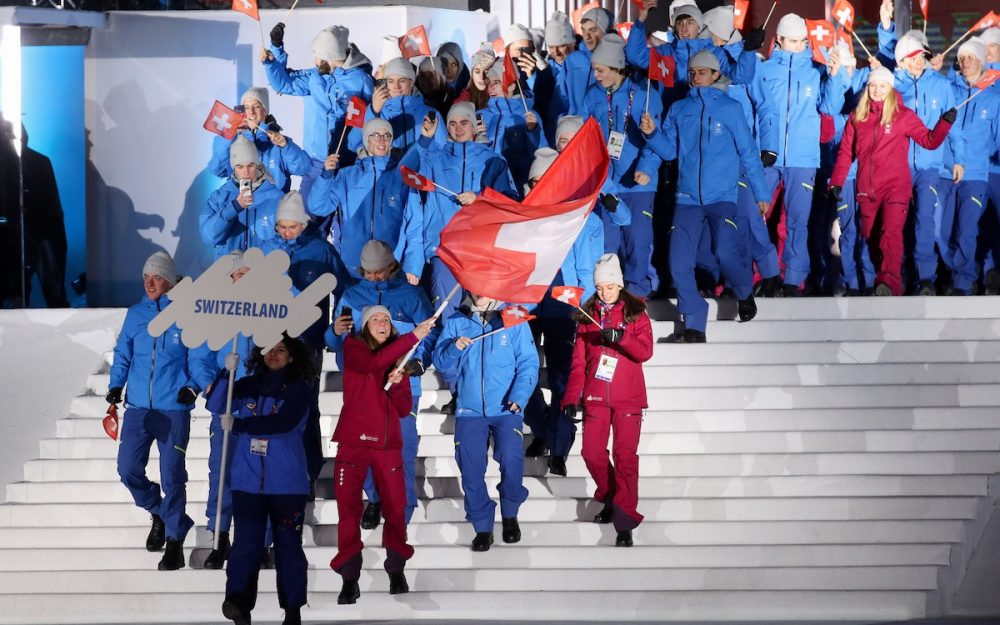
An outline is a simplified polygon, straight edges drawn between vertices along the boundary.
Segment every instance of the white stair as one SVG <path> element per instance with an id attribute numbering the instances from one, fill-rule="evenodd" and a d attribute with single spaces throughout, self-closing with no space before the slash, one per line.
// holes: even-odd
<path id="1" fill-rule="evenodd" d="M 409 528 L 416 554 L 406 568 L 412 593 L 390 598 L 382 565 L 381 528 L 363 534 L 367 545 L 358 606 L 336 606 L 340 580 L 327 566 L 336 550 L 338 517 L 327 464 L 303 535 L 310 564 L 308 621 L 402 619 L 516 619 L 661 620 L 892 620 L 945 614 L 997 499 L 1000 432 L 1000 298 L 974 298 L 884 298 L 764 300 L 753 323 L 736 324 L 734 302 L 713 303 L 706 345 L 658 344 L 645 372 L 650 400 L 640 445 L 640 510 L 646 517 L 631 549 L 615 549 L 613 528 L 589 522 L 600 506 L 589 498 L 594 488 L 575 445 L 565 478 L 547 476 L 544 459 L 526 459 L 528 500 L 520 510 L 523 541 L 476 555 L 467 548 L 474 532 L 465 520 L 452 437 L 454 422 L 435 410 L 449 398 L 436 376 L 424 376 L 417 475 L 421 501 Z M 225 573 L 199 570 L 211 538 L 203 528 L 207 494 L 208 417 L 202 406 L 195 410 L 188 453 L 188 513 L 200 524 L 187 540 L 188 569 L 169 573 L 155 571 L 159 555 L 144 551 L 149 516 L 134 506 L 116 474 L 116 444 L 105 437 L 100 426 L 110 353 L 102 371 L 93 372 L 50 438 L 41 441 L 39 457 L 25 464 L 23 481 L 6 486 L 6 503 L 0 506 L 0 623 L 219 621 Z M 342 400 L 336 364 L 327 356 L 321 404 L 324 437 L 333 431 Z M 263 571 L 255 620 L 280 620 L 273 572 Z M 674 331 L 672 303 L 653 302 L 654 334 L 660 339 Z M 486 479 L 493 493 L 499 478 L 492 462 Z M 158 476 L 155 448 L 148 474 Z"/>

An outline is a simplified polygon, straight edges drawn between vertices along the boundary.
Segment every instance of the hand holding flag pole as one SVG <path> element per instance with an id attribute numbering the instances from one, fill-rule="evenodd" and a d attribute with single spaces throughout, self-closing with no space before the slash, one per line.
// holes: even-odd
<path id="1" fill-rule="evenodd" d="M 440 190 L 454 197 L 458 197 L 457 193 L 440 185 L 426 177 L 405 166 L 400 166 L 400 173 L 402 174 L 404 184 L 418 191 L 426 191 L 430 192 Z"/>
<path id="2" fill-rule="evenodd" d="M 348 106 L 345 117 L 345 122 L 336 149 L 330 154 L 339 154 L 347 131 L 349 127 L 364 128 L 364 123 L 366 108 L 365 102 L 357 96 L 352 96 L 349 100 Z"/>
<path id="3" fill-rule="evenodd" d="M 1000 79 L 1000 70 L 989 69 L 982 78 L 973 85 L 978 91 L 967 98 L 955 107 L 956 110 L 960 109 L 995 83 Z"/>
<path id="4" fill-rule="evenodd" d="M 501 311 L 501 317 L 503 324 L 501 327 L 477 336 L 470 339 L 472 343 L 476 342 L 492 335 L 536 318 L 536 316 L 528 313 L 527 309 L 519 305 L 512 305 L 505 308 Z"/>
<path id="5" fill-rule="evenodd" d="M 601 326 L 594 318 L 581 307 L 584 290 L 582 287 L 568 286 L 557 286 L 552 289 L 552 298 L 558 301 L 574 307 L 596 326 Z"/>
<path id="6" fill-rule="evenodd" d="M 943 57 L 962 42 L 973 33 L 981 29 L 997 25 L 1000 21 L 1000 16 L 991 11 L 967 30 L 964 34 L 941 53 Z"/>
<path id="7" fill-rule="evenodd" d="M 460 289 L 461 285 L 456 283 L 449 293 L 444 299 L 439 307 L 428 321 L 436 321 L 444 311 L 450 301 Z M 389 378 L 402 371 L 406 364 L 411 359 L 419 344 L 419 340 L 407 353 L 400 361 L 390 374 Z M 387 391 L 390 387 L 391 383 L 387 382 L 383 389 Z"/>

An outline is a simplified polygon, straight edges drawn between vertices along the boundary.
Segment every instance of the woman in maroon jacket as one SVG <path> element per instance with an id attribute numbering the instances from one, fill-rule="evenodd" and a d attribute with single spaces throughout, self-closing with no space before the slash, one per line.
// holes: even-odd
<path id="1" fill-rule="evenodd" d="M 403 570 L 406 562 L 413 555 L 413 548 L 408 544 L 404 511 L 406 503 L 404 477 L 402 469 L 402 437 L 399 419 L 410 414 L 412 400 L 409 381 L 405 375 L 394 371 L 397 364 L 417 342 L 428 335 L 436 319 L 429 319 L 416 326 L 411 333 L 400 336 L 393 327 L 389 310 L 383 306 L 370 306 L 363 309 L 361 331 L 344 342 L 344 370 L 343 375 L 344 403 L 333 437 L 338 446 L 334 469 L 335 493 L 339 515 L 338 532 L 338 552 L 329 565 L 344 578 L 337 604 L 354 604 L 361 594 L 358 583 L 362 563 L 360 527 L 363 506 L 362 489 L 367 471 L 371 468 L 376 487 L 382 498 L 382 513 L 385 519 L 382 542 L 388 551 L 384 566 L 390 577 L 390 594 L 406 593 L 409 589 Z M 388 381 L 389 391 L 384 390 Z"/>
<path id="2" fill-rule="evenodd" d="M 648 406 L 642 364 L 653 356 L 653 341 L 651 325 L 644 302 L 624 290 L 624 281 L 619 259 L 613 254 L 604 254 L 595 265 L 594 280 L 597 291 L 582 307 L 591 318 L 578 314 L 578 324 L 570 374 L 562 403 L 563 417 L 576 422 L 576 406 L 583 395 L 583 439 L 582 456 L 597 486 L 594 498 L 604 504 L 604 509 L 593 518 L 596 523 L 614 523 L 617 532 L 616 547 L 632 547 L 632 531 L 644 518 L 637 510 L 639 465 L 637 452 L 643 409 Z M 611 429 L 615 433 L 610 457 L 607 449 Z"/>
<path id="3" fill-rule="evenodd" d="M 900 295 L 904 292 L 901 273 L 903 246 L 902 234 L 912 191 L 912 182 L 908 159 L 909 139 L 932 151 L 943 143 L 957 115 L 955 108 L 945 112 L 932 131 L 928 131 L 916 113 L 904 106 L 900 95 L 894 88 L 894 75 L 884 67 L 870 72 L 866 89 L 845 128 L 836 163 L 830 181 L 830 189 L 839 202 L 840 194 L 853 160 L 858 160 L 856 196 L 861 218 L 861 235 L 868 243 L 871 256 L 878 268 L 875 296 Z M 876 221 L 880 223 L 876 240 L 872 239 Z"/>

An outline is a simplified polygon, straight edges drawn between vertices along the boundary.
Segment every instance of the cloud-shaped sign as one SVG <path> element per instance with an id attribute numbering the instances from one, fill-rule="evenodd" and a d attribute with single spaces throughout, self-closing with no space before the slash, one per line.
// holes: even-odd
<path id="1" fill-rule="evenodd" d="M 291 261 L 285 252 L 276 250 L 265 256 L 259 248 L 251 248 L 244 253 L 243 263 L 250 270 L 234 284 L 231 277 L 232 259 L 224 257 L 218 260 L 196 280 L 185 278 L 169 292 L 171 303 L 149 323 L 148 330 L 152 336 L 159 336 L 175 323 L 182 331 L 182 341 L 189 348 L 196 348 L 206 341 L 211 349 L 217 350 L 238 334 L 253 338 L 256 345 L 266 350 L 280 342 L 283 332 L 297 337 L 321 316 L 322 311 L 316 304 L 329 295 L 338 283 L 332 274 L 323 274 L 296 297 L 292 292 L 292 280 L 286 275 Z"/>

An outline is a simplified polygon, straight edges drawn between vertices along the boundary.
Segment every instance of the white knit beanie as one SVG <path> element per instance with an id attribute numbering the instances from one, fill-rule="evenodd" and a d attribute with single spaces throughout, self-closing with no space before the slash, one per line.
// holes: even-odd
<path id="1" fill-rule="evenodd" d="M 496 55 L 492 48 L 492 45 L 488 43 L 483 43 L 480 47 L 471 57 L 470 61 L 472 67 L 491 64 L 495 61 Z"/>
<path id="2" fill-rule="evenodd" d="M 880 82 L 888 84 L 890 86 L 894 86 L 894 75 L 890 70 L 884 67 L 880 67 L 870 72 L 867 83 L 870 84 L 874 82 Z"/>
<path id="3" fill-rule="evenodd" d="M 455 103 L 448 112 L 446 121 L 450 123 L 452 120 L 459 119 L 467 119 L 474 127 L 476 124 L 476 111 L 474 105 L 470 102 L 465 102 Z"/>
<path id="4" fill-rule="evenodd" d="M 311 48 L 313 56 L 326 61 L 342 61 L 347 59 L 348 51 L 350 46 L 349 41 L 349 29 L 345 27 L 337 25 L 321 30 L 315 37 L 312 43 Z"/>
<path id="5" fill-rule="evenodd" d="M 516 41 L 523 40 L 532 41 L 532 37 L 527 27 L 517 23 L 515 23 L 508 26 L 504 33 L 503 38 L 505 45 L 509 45 Z"/>
<path id="6" fill-rule="evenodd" d="M 575 42 L 575 38 L 572 24 L 569 17 L 564 13 L 560 11 L 554 11 L 545 26 L 545 43 L 549 46 L 568 45 Z"/>
<path id="7" fill-rule="evenodd" d="M 591 57 L 591 65 L 601 65 L 612 68 L 624 69 L 626 65 L 625 48 L 626 42 L 621 36 L 615 33 L 609 33 L 603 37 L 601 41 L 593 51 Z"/>
<path id="8" fill-rule="evenodd" d="M 143 276 L 149 275 L 161 277 L 172 285 L 176 284 L 179 278 L 174 260 L 166 251 L 161 250 L 152 254 L 145 262 L 142 271 Z"/>
<path id="9" fill-rule="evenodd" d="M 693 5 L 684 5 L 675 11 L 675 18 L 672 24 L 676 24 L 676 20 L 685 16 L 693 19 L 698 23 L 699 30 L 703 30 L 705 27 L 704 15 L 697 6 L 692 4 Z"/>
<path id="10" fill-rule="evenodd" d="M 992 27 L 985 30 L 979 37 L 986 45 L 1000 45 L 1000 27 Z"/>
<path id="11" fill-rule="evenodd" d="M 958 50 L 958 57 L 969 55 L 977 57 L 981 64 L 985 65 L 987 53 L 986 46 L 982 41 L 975 37 L 960 46 Z"/>
<path id="12" fill-rule="evenodd" d="M 595 286 L 599 284 L 616 284 L 624 288 L 624 279 L 620 261 L 617 255 L 613 254 L 605 254 L 600 257 L 595 265 L 593 276 Z"/>
<path id="13" fill-rule="evenodd" d="M 416 72 L 414 66 L 408 60 L 398 57 L 388 61 L 384 66 L 382 74 L 385 79 L 391 76 L 406 78 L 414 81 L 416 77 Z"/>
<path id="14" fill-rule="evenodd" d="M 390 265 L 396 261 L 392 248 L 384 241 L 374 239 L 367 242 L 362 249 L 360 259 L 360 263 L 363 270 L 370 271 L 378 271 Z"/>
<path id="15" fill-rule="evenodd" d="M 557 125 L 555 136 L 554 136 L 557 143 L 562 136 L 568 133 L 572 133 L 574 135 L 580 131 L 584 124 L 584 119 L 580 116 L 566 115 L 559 118 Z"/>
<path id="16" fill-rule="evenodd" d="M 283 196 L 279 201 L 275 217 L 275 222 L 286 220 L 289 221 L 295 221 L 307 225 L 309 222 L 309 217 L 305 210 L 304 203 L 300 193 L 296 190 L 292 190 Z"/>
<path id="17" fill-rule="evenodd" d="M 734 19 L 734 11 L 732 6 L 721 6 L 710 10 L 704 14 L 704 24 L 709 32 L 719 38 L 729 42 L 734 32 L 739 32 L 735 30 Z"/>
<path id="18" fill-rule="evenodd" d="M 230 147 L 230 164 L 234 169 L 238 165 L 252 163 L 259 163 L 260 159 L 256 145 L 242 134 L 239 134 Z"/>
<path id="19" fill-rule="evenodd" d="M 251 87 L 245 91 L 241 98 L 241 104 L 245 104 L 250 99 L 254 99 L 258 100 L 266 113 L 269 112 L 269 96 L 266 88 L 256 87 Z"/>
<path id="20" fill-rule="evenodd" d="M 559 153 L 555 150 L 551 148 L 546 147 L 538 149 L 534 153 L 534 158 L 529 170 L 529 180 L 536 180 L 541 178 L 558 157 Z"/>
<path id="21" fill-rule="evenodd" d="M 718 59 L 713 52 L 706 50 L 702 50 L 693 56 L 689 62 L 688 67 L 691 68 L 707 68 L 716 71 L 720 71 L 720 64 Z"/>
<path id="22" fill-rule="evenodd" d="M 673 0 L 670 5 L 669 10 L 669 22 L 672 26 L 675 21 L 676 16 L 679 10 L 683 7 L 695 7 L 697 10 L 697 5 L 695 0 Z"/>
<path id="23" fill-rule="evenodd" d="M 387 120 L 380 118 L 374 118 L 365 123 L 362 133 L 363 135 L 363 146 L 367 148 L 369 138 L 372 134 L 379 133 L 383 134 L 388 133 L 391 137 L 394 133 L 391 124 Z"/>
<path id="24" fill-rule="evenodd" d="M 804 19 L 795 13 L 789 13 L 782 17 L 777 28 L 777 36 L 794 39 L 807 39 L 808 36 L 806 23 Z"/>
<path id="25" fill-rule="evenodd" d="M 372 305 L 364 308 L 362 312 L 362 316 L 361 329 L 365 328 L 370 319 L 377 314 L 384 314 L 390 317 L 390 322 L 392 318 L 391 313 L 387 307 L 380 305 Z"/>

